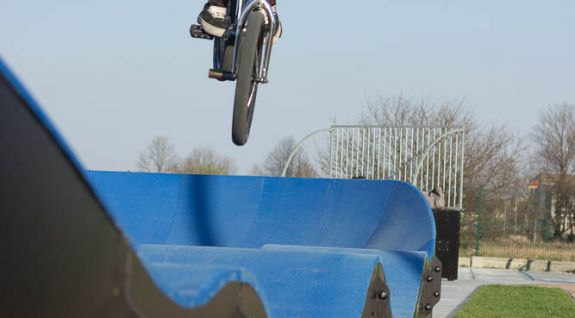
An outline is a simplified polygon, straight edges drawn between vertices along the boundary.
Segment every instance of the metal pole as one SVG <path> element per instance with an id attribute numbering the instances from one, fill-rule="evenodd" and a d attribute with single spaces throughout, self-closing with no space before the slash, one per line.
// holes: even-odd
<path id="1" fill-rule="evenodd" d="M 452 192 L 453 188 L 452 177 L 453 163 L 452 158 L 453 160 L 453 144 L 454 140 L 452 135 L 449 141 L 449 159 L 448 168 L 449 166 L 448 173 L 448 179 L 447 186 L 448 184 L 448 189 L 446 188 L 444 191 L 448 190 L 447 195 L 447 198 L 448 206 L 454 206 L 455 204 L 451 205 Z"/>
<path id="2" fill-rule="evenodd" d="M 543 184 L 539 187 L 538 194 L 538 205 L 536 209 L 535 209 L 534 230 L 534 237 L 533 242 L 537 242 L 538 223 L 540 222 L 540 217 L 539 213 L 540 211 L 544 214 L 546 213 L 544 212 L 545 206 L 545 197 L 544 186 Z"/>
<path id="3" fill-rule="evenodd" d="M 381 144 L 382 130 L 380 129 L 378 129 L 378 140 L 379 138 L 378 144 L 377 159 L 378 157 L 377 164 L 377 179 L 382 179 L 381 174 L 381 165 L 383 161 L 382 162 L 381 151 Z"/>
<path id="4" fill-rule="evenodd" d="M 317 134 L 323 132 L 332 131 L 335 129 L 333 128 L 326 128 L 318 130 L 317 130 L 311 133 L 306 136 L 295 146 L 290 155 L 286 163 L 282 172 L 282 177 L 285 177 L 289 166 L 295 155 L 299 149 L 302 145 L 304 141 Z"/>
<path id="5" fill-rule="evenodd" d="M 480 188 L 478 196 L 477 210 L 476 213 L 477 217 L 476 224 L 476 243 L 475 248 L 476 252 L 476 256 L 479 256 L 480 243 L 479 243 L 481 235 L 480 234 L 481 229 L 480 224 L 480 217 L 482 208 L 483 192 L 483 188 Z"/>
<path id="6" fill-rule="evenodd" d="M 341 162 L 338 157 L 340 152 L 339 151 L 339 150 L 340 131 L 336 130 L 335 133 L 335 147 L 336 159 L 336 169 L 335 178 L 339 177 L 338 176 L 338 170 L 340 175 L 341 173 Z M 282 172 L 282 176 L 285 176 L 287 173 L 288 165 L 286 165 L 285 170 L 285 172 Z M 288 160 L 288 163 L 291 163 L 291 160 Z"/>
<path id="7" fill-rule="evenodd" d="M 353 157 L 350 157 L 350 145 L 351 143 L 352 147 L 351 151 L 353 151 L 352 136 L 352 130 L 350 129 L 346 129 L 346 135 L 345 156 L 342 156 L 342 158 L 345 158 L 345 162 L 346 171 L 345 169 L 346 176 L 350 177 L 349 176 L 353 167 Z"/>
<path id="8" fill-rule="evenodd" d="M 411 157 L 409 160 L 409 177 L 411 178 L 413 175 L 413 160 L 414 154 L 413 150 L 415 146 L 415 138 L 416 140 L 415 133 L 415 129 L 413 128 L 411 128 Z M 417 181 L 416 179 L 414 184 L 417 188 Z"/>
<path id="9" fill-rule="evenodd" d="M 395 153 L 390 151 L 392 150 L 395 151 L 395 146 L 394 148 L 391 144 L 392 140 L 392 135 L 394 130 L 390 129 L 386 129 L 387 133 L 387 142 L 386 146 L 387 152 L 386 150 L 387 156 L 387 178 L 391 179 L 395 177 L 392 173 L 393 166 L 392 165 L 394 160 L 396 160 L 391 156 Z"/>
<path id="10" fill-rule="evenodd" d="M 398 146 L 398 144 L 399 136 L 397 132 L 397 128 L 393 128 L 393 143 L 394 147 L 393 156 L 393 163 L 394 179 L 399 180 L 401 177 L 401 172 L 398 168 L 398 163 L 399 159 L 398 158 L 398 154 L 401 150 Z"/>
<path id="11" fill-rule="evenodd" d="M 344 131 L 337 130 L 336 133 L 338 139 L 336 142 L 336 151 L 338 159 L 339 167 L 338 169 L 339 173 L 339 178 L 343 178 L 344 173 L 343 162 L 344 162 L 343 158 L 344 152 L 343 153 L 344 137 Z"/>
<path id="12" fill-rule="evenodd" d="M 460 129 L 456 129 L 458 130 L 453 130 L 445 133 L 441 135 L 432 142 L 426 149 L 423 154 L 423 157 L 419 160 L 415 173 L 414 177 L 412 178 L 412 182 L 413 184 L 415 180 L 417 180 L 419 173 L 423 166 L 425 160 L 429 155 L 429 153 L 432 148 L 446 137 L 453 134 L 462 132 L 464 130 Z"/>
<path id="13" fill-rule="evenodd" d="M 458 189 L 458 167 L 459 167 L 458 163 L 459 147 L 459 136 L 457 133 L 455 136 L 455 148 L 454 169 L 454 174 L 453 199 L 453 203 L 454 205 L 458 204 L 458 194 L 459 196 Z"/>
<path id="14" fill-rule="evenodd" d="M 460 162 L 461 160 L 460 179 L 460 198 L 459 196 L 460 202 L 460 209 L 464 210 L 463 209 L 463 189 L 464 185 L 463 180 L 464 176 L 464 172 L 465 146 L 465 127 L 463 127 L 461 141 L 462 139 L 461 151 L 461 155 Z"/>
<path id="15" fill-rule="evenodd" d="M 407 168 L 408 156 L 408 152 L 409 148 L 408 145 L 409 129 L 405 128 L 403 129 L 405 133 L 402 133 L 402 137 L 404 135 L 405 142 L 404 145 L 405 146 L 404 151 L 404 164 L 403 162 L 404 170 L 403 177 L 402 181 L 409 181 L 411 177 L 411 174 L 408 179 L 407 173 L 408 169 Z"/>
<path id="16" fill-rule="evenodd" d="M 329 138 L 329 150 L 330 156 L 329 169 L 329 176 L 332 177 L 333 175 L 333 149 L 332 145 L 334 136 L 333 137 L 333 132 L 330 131 Z"/>
<path id="17" fill-rule="evenodd" d="M 373 167 L 373 153 L 372 155 L 373 147 L 373 140 L 372 138 L 373 132 L 372 128 L 369 128 L 368 131 L 367 152 L 367 162 L 366 175 L 366 179 L 373 179 L 371 178 L 370 177 L 370 171 L 372 171 Z"/>
<path id="18" fill-rule="evenodd" d="M 364 168 L 365 164 L 365 129 L 361 129 L 361 166 L 360 173 L 359 177 L 365 178 Z"/>
<path id="19" fill-rule="evenodd" d="M 515 193 L 514 198 L 514 225 L 513 234 L 516 235 L 517 233 L 517 216 L 518 208 L 517 193 Z"/>
<path id="20" fill-rule="evenodd" d="M 441 187 L 444 192 L 444 196 L 445 198 L 446 184 L 447 164 L 447 158 L 446 160 L 447 154 L 447 136 L 443 141 L 443 145 L 444 149 L 442 161 L 443 161 L 443 170 Z"/>
<path id="21" fill-rule="evenodd" d="M 503 232 L 504 236 L 506 235 L 507 219 L 507 198 L 504 197 L 504 213 L 503 228 Z"/>
<path id="22" fill-rule="evenodd" d="M 419 155 L 420 151 L 420 139 L 419 141 L 420 133 L 420 129 L 418 128 L 416 128 L 416 152 L 414 152 L 418 154 L 417 156 Z M 419 188 L 420 188 L 422 187 L 421 183 L 420 185 L 417 184 L 418 180 L 414 180 L 416 181 L 415 186 Z M 413 175 L 413 170 L 412 172 L 412 177 Z"/>
<path id="23" fill-rule="evenodd" d="M 425 174 L 425 191 L 428 192 L 432 189 L 429 189 L 429 156 L 426 157 L 428 158 L 424 160 L 428 163 L 426 163 Z M 428 127 L 427 129 L 427 133 L 425 134 L 425 138 L 424 143 L 425 143 L 422 148 L 425 150 L 425 144 L 429 143 L 429 142 L 431 138 L 431 131 Z M 415 173 L 417 174 L 417 166 L 415 169 Z"/>
<path id="24" fill-rule="evenodd" d="M 435 164 L 436 162 L 436 157 L 439 157 L 435 154 L 439 153 L 440 155 L 441 148 L 441 144 L 440 146 L 439 144 L 438 149 L 434 149 L 434 152 L 432 156 L 431 165 L 431 186 L 429 185 L 429 181 L 426 185 L 426 191 L 432 190 L 432 189 L 436 188 L 435 183 L 436 178 L 435 175 L 437 169 Z M 429 141 L 435 140 L 436 138 L 437 129 L 433 129 L 433 139 L 431 139 L 431 135 L 427 136 L 430 137 Z M 429 171 L 427 171 L 428 176 L 429 175 Z M 428 161 L 428 166 L 429 164 L 429 158 Z"/>

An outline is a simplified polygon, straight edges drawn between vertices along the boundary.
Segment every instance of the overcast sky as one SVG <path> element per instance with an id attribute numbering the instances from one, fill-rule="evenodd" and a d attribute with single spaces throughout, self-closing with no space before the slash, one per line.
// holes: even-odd
<path id="1" fill-rule="evenodd" d="M 248 173 L 254 163 L 261 162 L 279 139 L 289 135 L 299 139 L 314 130 L 327 127 L 335 120 L 339 123 L 348 123 L 358 118 L 366 101 L 379 95 L 408 95 L 443 100 L 466 99 L 468 106 L 481 122 L 509 124 L 512 129 L 528 134 L 540 110 L 551 104 L 566 101 L 575 103 L 575 1 L 465 0 L 441 1 L 380 0 L 366 1 L 278 1 L 285 37 L 274 47 L 269 84 L 260 88 L 251 137 L 246 147 L 232 145 L 230 133 L 234 84 L 207 79 L 207 72 L 211 65 L 211 42 L 191 39 L 188 33 L 189 23 L 194 22 L 203 2 L 194 0 L 150 1 L 122 0 L 22 0 L 14 1 L 0 0 L 0 55 L 28 87 L 89 169 L 133 170 L 139 153 L 154 136 L 166 136 L 175 144 L 179 154 L 184 155 L 196 146 L 208 146 L 235 159 L 242 173 Z"/>

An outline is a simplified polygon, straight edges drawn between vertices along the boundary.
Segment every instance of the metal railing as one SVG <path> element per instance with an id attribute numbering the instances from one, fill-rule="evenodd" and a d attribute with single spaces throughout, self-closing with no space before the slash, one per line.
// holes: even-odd
<path id="1" fill-rule="evenodd" d="M 423 191 L 428 192 L 439 188 L 443 191 L 446 206 L 462 208 L 463 204 L 463 174 L 465 147 L 465 136 L 463 128 L 409 127 L 360 126 L 332 126 L 330 130 L 329 155 L 329 175 L 333 178 L 350 179 L 354 178 L 377 179 L 392 179 L 410 182 Z"/>

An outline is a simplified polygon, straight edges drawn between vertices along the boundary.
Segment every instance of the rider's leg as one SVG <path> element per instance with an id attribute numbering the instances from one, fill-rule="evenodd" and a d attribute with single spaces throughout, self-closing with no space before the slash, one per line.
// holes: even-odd
<path id="1" fill-rule="evenodd" d="M 206 32 L 214 36 L 219 37 L 223 36 L 228 26 L 228 21 L 226 17 L 229 0 L 208 0 L 198 18 L 198 22 Z M 281 22 L 275 32 L 273 40 L 274 42 L 281 37 L 282 31 Z M 268 0 L 273 7 L 274 12 L 279 23 L 279 18 L 276 9 L 276 0 Z"/>

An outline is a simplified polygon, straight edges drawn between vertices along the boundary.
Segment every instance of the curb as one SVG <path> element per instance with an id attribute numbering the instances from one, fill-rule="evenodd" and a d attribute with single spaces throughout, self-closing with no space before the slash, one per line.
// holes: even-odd
<path id="1" fill-rule="evenodd" d="M 548 272 L 563 273 L 568 272 L 575 273 L 575 262 L 555 261 L 535 260 L 508 258 L 482 257 L 474 256 L 472 257 L 459 257 L 459 266 L 464 267 L 498 269 L 511 269 L 523 271 L 544 272 Z"/>

